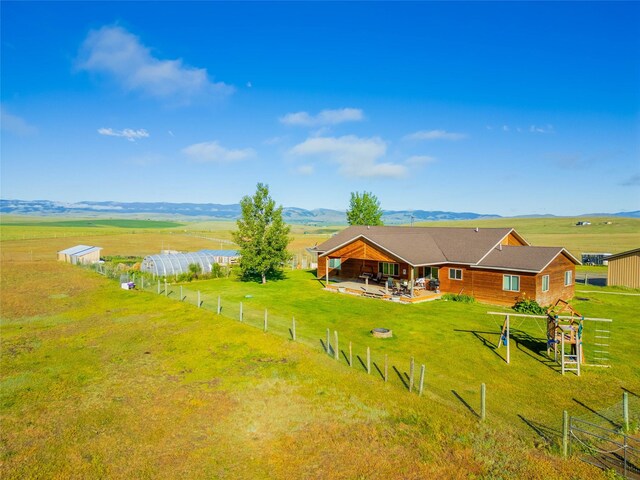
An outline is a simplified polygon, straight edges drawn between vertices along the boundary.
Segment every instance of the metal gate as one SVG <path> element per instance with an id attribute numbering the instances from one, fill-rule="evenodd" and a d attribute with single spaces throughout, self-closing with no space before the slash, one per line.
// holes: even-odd
<path id="1" fill-rule="evenodd" d="M 613 470 L 626 478 L 640 480 L 640 438 L 621 433 L 619 429 L 611 429 L 571 416 L 569 425 L 570 435 L 569 447 L 571 453 L 576 455 L 582 460 L 605 470 Z"/>

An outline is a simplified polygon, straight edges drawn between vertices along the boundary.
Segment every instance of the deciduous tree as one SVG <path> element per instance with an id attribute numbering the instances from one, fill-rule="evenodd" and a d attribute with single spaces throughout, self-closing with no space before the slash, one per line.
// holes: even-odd
<path id="1" fill-rule="evenodd" d="M 382 212 L 379 201 L 375 195 L 369 192 L 352 192 L 351 194 L 350 205 L 347 211 L 347 220 L 350 225 L 369 225 L 369 226 L 384 225 L 381 219 L 382 215 Z"/>
<path id="2" fill-rule="evenodd" d="M 258 183 L 255 195 L 243 197 L 240 203 L 241 209 L 241 218 L 237 220 L 237 231 L 233 233 L 234 240 L 240 248 L 240 266 L 242 278 L 246 280 L 260 278 L 262 283 L 266 283 L 267 278 L 276 276 L 280 273 L 283 265 L 290 257 L 287 247 L 290 240 L 289 235 L 290 227 L 284 223 L 282 216 L 282 206 L 276 207 L 275 201 L 269 195 L 268 185 Z"/>

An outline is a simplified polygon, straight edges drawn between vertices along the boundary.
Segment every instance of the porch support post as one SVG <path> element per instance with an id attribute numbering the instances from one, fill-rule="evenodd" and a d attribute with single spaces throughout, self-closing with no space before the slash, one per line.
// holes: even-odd
<path id="1" fill-rule="evenodd" d="M 326 286 L 328 289 L 329 283 L 329 266 L 328 268 L 329 261 L 329 257 L 325 257 L 325 263 L 326 281 Z"/>
<path id="2" fill-rule="evenodd" d="M 414 268 L 415 267 L 411 266 L 410 271 L 410 295 L 413 299 L 414 293 Z"/>

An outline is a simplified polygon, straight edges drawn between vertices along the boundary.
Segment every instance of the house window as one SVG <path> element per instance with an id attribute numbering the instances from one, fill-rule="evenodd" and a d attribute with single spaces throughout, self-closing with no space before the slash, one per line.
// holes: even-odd
<path id="1" fill-rule="evenodd" d="M 542 276 L 542 292 L 546 292 L 549 291 L 549 275 L 546 275 Z"/>
<path id="2" fill-rule="evenodd" d="M 449 279 L 460 280 L 462 280 L 462 269 L 450 268 L 449 269 Z"/>
<path id="3" fill-rule="evenodd" d="M 572 271 L 566 271 L 564 275 L 564 284 L 565 286 L 569 286 L 572 285 Z"/>
<path id="4" fill-rule="evenodd" d="M 438 274 L 439 270 L 438 267 L 423 267 L 423 277 L 431 279 L 438 279 Z"/>
<path id="5" fill-rule="evenodd" d="M 338 269 L 338 271 L 341 267 L 341 259 L 339 258 L 330 258 L 329 261 L 329 268 L 336 269 Z"/>
<path id="6" fill-rule="evenodd" d="M 399 264 L 397 263 L 380 262 L 379 265 L 379 273 L 380 271 L 383 275 L 390 276 L 398 276 L 399 272 Z"/>
<path id="7" fill-rule="evenodd" d="M 519 285 L 520 277 L 516 275 L 503 275 L 503 290 L 508 291 L 519 291 Z"/>

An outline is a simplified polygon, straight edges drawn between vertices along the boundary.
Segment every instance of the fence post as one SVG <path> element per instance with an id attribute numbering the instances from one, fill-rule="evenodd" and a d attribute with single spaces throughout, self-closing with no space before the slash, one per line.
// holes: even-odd
<path id="1" fill-rule="evenodd" d="M 326 335 L 326 353 L 329 354 L 330 354 L 330 330 L 331 329 L 327 328 Z"/>
<path id="2" fill-rule="evenodd" d="M 371 360 L 370 351 L 370 347 L 367 347 L 367 373 L 370 374 L 371 372 L 371 366 L 370 368 Z"/>
<path id="3" fill-rule="evenodd" d="M 485 383 L 481 383 L 481 420 L 485 421 L 486 417 L 486 387 Z"/>
<path id="4" fill-rule="evenodd" d="M 158 283 L 157 292 L 159 296 L 160 293 L 160 279 L 158 279 Z"/>
<path id="5" fill-rule="evenodd" d="M 144 277 L 145 276 L 141 277 L 141 289 L 144 290 Z"/>
<path id="6" fill-rule="evenodd" d="M 353 364 L 352 359 L 352 343 L 350 340 L 349 345 L 349 365 L 351 368 Z"/>
<path id="7" fill-rule="evenodd" d="M 337 362 L 339 359 L 339 349 L 338 336 L 338 332 L 336 331 L 334 331 L 335 342 L 334 349 L 334 357 Z"/>
<path id="8" fill-rule="evenodd" d="M 264 331 L 267 332 L 268 330 L 268 312 L 266 308 L 265 307 L 264 318 Z"/>
<path id="9" fill-rule="evenodd" d="M 387 382 L 388 380 L 388 356 L 389 355 L 385 354 L 384 373 L 384 381 Z"/>
<path id="10" fill-rule="evenodd" d="M 411 357 L 410 363 L 409 382 L 409 392 L 412 392 L 414 383 L 414 357 Z"/>
<path id="11" fill-rule="evenodd" d="M 199 309 L 201 305 L 201 301 L 200 292 L 198 289 L 197 296 L 198 307 Z"/>
<path id="12" fill-rule="evenodd" d="M 165 296 L 168 296 L 168 292 L 167 281 L 165 277 L 164 284 Z"/>
<path id="13" fill-rule="evenodd" d="M 183 287 L 181 284 L 180 289 L 180 301 L 183 301 Z"/>
<path id="14" fill-rule="evenodd" d="M 425 373 L 425 364 L 421 365 L 420 381 L 419 390 L 419 396 L 422 396 L 423 394 L 423 389 Z"/>
<path id="15" fill-rule="evenodd" d="M 568 447 L 568 442 L 569 420 L 568 413 L 565 409 L 563 412 L 562 439 L 562 454 L 565 459 L 567 457 Z"/>
<path id="16" fill-rule="evenodd" d="M 292 320 L 292 337 L 293 341 L 296 341 L 296 328 L 295 317 L 293 317 Z"/>
<path id="17" fill-rule="evenodd" d="M 623 413 L 624 431 L 625 433 L 629 431 L 629 419 L 628 398 L 628 394 L 625 390 L 625 392 L 623 392 Z"/>
<path id="18" fill-rule="evenodd" d="M 218 295 L 217 310 L 217 314 L 220 315 L 221 311 L 221 299 L 220 295 Z"/>
<path id="19" fill-rule="evenodd" d="M 240 303 L 240 308 L 239 317 L 239 321 L 242 322 L 243 320 L 243 305 L 241 301 Z"/>

